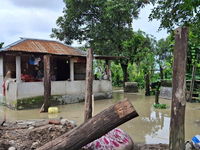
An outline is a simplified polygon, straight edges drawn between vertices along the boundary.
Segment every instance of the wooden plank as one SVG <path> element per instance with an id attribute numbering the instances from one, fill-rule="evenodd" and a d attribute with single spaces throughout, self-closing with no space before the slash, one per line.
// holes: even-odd
<path id="1" fill-rule="evenodd" d="M 48 112 L 48 109 L 50 106 L 51 90 L 51 84 L 50 69 L 50 55 L 48 54 L 46 55 L 44 55 L 44 112 Z"/>
<path id="2" fill-rule="evenodd" d="M 111 130 L 128 121 L 138 116 L 138 114 L 132 105 L 130 101 L 126 98 L 125 99 L 104 110 L 92 118 L 85 122 L 79 126 L 61 136 L 52 141 L 37 149 L 38 150 L 66 150 L 64 149 L 71 150 L 76 150 L 99 138 L 107 133 Z"/>
<path id="3" fill-rule="evenodd" d="M 185 145 L 185 114 L 186 98 L 185 93 L 186 95 L 186 70 L 187 50 L 188 46 L 189 30 L 187 27 L 180 27 L 175 30 L 175 43 L 173 57 L 174 55 L 173 62 L 173 75 L 172 80 L 173 78 L 172 85 L 172 98 L 171 111 L 170 132 L 170 136 L 169 149 L 172 150 L 183 150 Z"/>
<path id="4" fill-rule="evenodd" d="M 86 80 L 85 95 L 85 106 L 84 121 L 86 121 L 92 117 L 92 92 L 93 76 L 93 49 L 88 49 L 87 57 L 86 70 Z"/>

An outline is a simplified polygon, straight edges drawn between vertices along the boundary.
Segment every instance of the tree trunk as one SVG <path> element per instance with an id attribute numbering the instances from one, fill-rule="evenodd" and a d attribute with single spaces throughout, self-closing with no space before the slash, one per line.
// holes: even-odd
<path id="1" fill-rule="evenodd" d="M 51 84 L 50 69 L 50 55 L 44 55 L 44 112 L 48 112 L 48 109 L 50 106 L 51 90 Z"/>
<path id="2" fill-rule="evenodd" d="M 165 72 L 165 79 L 167 79 L 167 72 Z"/>
<path id="3" fill-rule="evenodd" d="M 185 95 L 186 85 L 186 67 L 187 51 L 188 45 L 189 29 L 185 27 L 183 28 L 180 27 L 175 30 L 175 38 L 174 55 L 173 66 L 172 95 L 171 113 L 170 130 L 170 134 L 169 149 L 172 150 L 182 150 L 184 149 L 185 139 L 185 128 L 184 124 L 185 120 L 185 113 L 186 99 Z"/>
<path id="4" fill-rule="evenodd" d="M 161 65 L 160 66 L 160 76 L 162 80 L 163 78 L 163 69 Z"/>
<path id="5" fill-rule="evenodd" d="M 126 60 L 126 64 L 122 63 L 121 62 L 121 66 L 123 71 L 123 88 L 125 88 L 125 82 L 129 81 L 128 80 L 127 71 L 128 64 L 128 60 Z"/>
<path id="6" fill-rule="evenodd" d="M 148 74 L 145 75 L 145 83 L 146 89 L 145 96 L 150 96 L 150 76 L 148 71 Z"/>
<path id="7" fill-rule="evenodd" d="M 126 97 L 125 99 L 106 109 L 84 123 L 70 131 L 52 141 L 37 149 L 38 150 L 76 150 L 99 138 L 107 133 L 111 130 L 128 121 L 138 116 L 137 112 L 136 111 L 129 100 Z"/>
<path id="8" fill-rule="evenodd" d="M 86 121 L 92 117 L 92 92 L 93 76 L 93 49 L 88 49 L 87 58 L 86 74 L 86 80 L 85 95 L 85 108 L 84 121 Z"/>

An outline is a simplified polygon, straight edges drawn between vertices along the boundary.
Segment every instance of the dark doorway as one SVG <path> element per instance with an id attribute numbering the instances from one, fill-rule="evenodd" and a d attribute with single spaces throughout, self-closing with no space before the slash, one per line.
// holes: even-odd
<path id="1" fill-rule="evenodd" d="M 70 78 L 70 64 L 69 60 L 63 59 L 57 59 L 57 81 L 61 81 L 66 80 Z"/>

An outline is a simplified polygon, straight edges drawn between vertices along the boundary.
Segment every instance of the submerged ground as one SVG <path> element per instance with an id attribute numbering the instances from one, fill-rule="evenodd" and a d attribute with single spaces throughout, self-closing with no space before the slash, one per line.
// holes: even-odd
<path id="1" fill-rule="evenodd" d="M 140 116 L 127 122 L 120 126 L 120 128 L 127 132 L 132 138 L 135 143 L 156 144 L 162 143 L 167 145 L 169 142 L 169 135 L 170 117 L 171 107 L 170 109 L 171 102 L 170 100 L 160 99 L 160 103 L 165 103 L 170 107 L 167 109 L 154 109 L 153 105 L 155 98 L 152 96 L 145 97 L 143 90 L 137 93 L 125 93 L 120 89 L 115 89 L 113 92 L 113 99 L 101 100 L 95 101 L 94 108 L 95 115 L 96 114 L 110 106 L 126 97 L 130 100 Z M 78 126 L 83 122 L 84 103 L 78 103 L 76 104 L 64 105 L 58 106 L 59 113 L 55 114 L 39 113 L 40 109 L 22 110 L 18 111 L 12 110 L 4 106 L 0 106 L 0 123 L 2 122 L 5 114 L 7 122 L 15 122 L 18 120 L 22 120 L 43 119 L 56 119 L 61 116 L 70 120 L 74 120 Z M 185 128 L 186 137 L 186 141 L 189 140 L 189 141 L 199 132 L 200 128 L 200 103 L 187 103 L 186 108 Z"/>

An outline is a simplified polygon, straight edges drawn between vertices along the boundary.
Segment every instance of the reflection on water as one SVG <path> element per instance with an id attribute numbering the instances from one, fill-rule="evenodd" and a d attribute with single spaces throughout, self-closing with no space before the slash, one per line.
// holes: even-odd
<path id="1" fill-rule="evenodd" d="M 134 142 L 145 143 L 149 144 L 154 143 L 169 143 L 169 136 L 170 116 L 171 108 L 165 109 L 155 109 L 153 106 L 154 100 L 154 96 L 144 97 L 144 91 L 140 91 L 139 93 L 123 93 L 122 89 L 118 89 L 113 91 L 113 99 L 99 100 L 94 102 L 95 108 L 94 113 L 96 114 L 121 100 L 126 97 L 130 100 L 134 107 L 137 111 L 140 116 L 127 122 L 120 126 L 123 130 L 129 133 L 132 138 Z M 0 123 L 1 123 L 5 113 L 6 114 L 6 118 L 8 122 L 13 122 L 17 120 L 38 119 L 49 119 L 58 118 L 61 116 L 70 120 L 74 120 L 79 126 L 83 122 L 84 114 L 83 115 L 84 109 L 84 103 L 77 103 L 73 104 L 57 106 L 60 113 L 57 114 L 39 113 L 40 108 L 36 109 L 15 111 L 3 106 L 0 106 Z M 187 103 L 186 111 L 185 130 L 186 136 L 186 140 L 191 140 L 194 135 L 198 134 L 200 127 L 200 103 Z M 160 103 L 166 103 L 169 107 L 171 104 L 171 100 L 159 99 Z"/>

